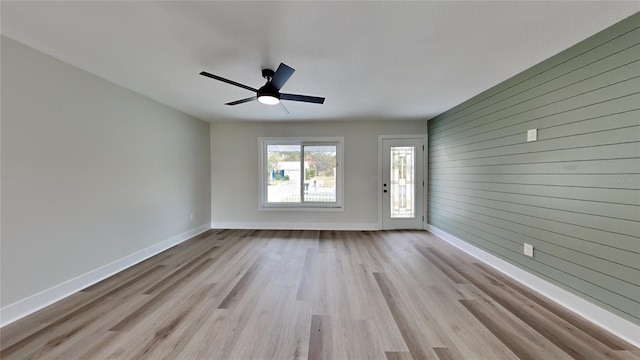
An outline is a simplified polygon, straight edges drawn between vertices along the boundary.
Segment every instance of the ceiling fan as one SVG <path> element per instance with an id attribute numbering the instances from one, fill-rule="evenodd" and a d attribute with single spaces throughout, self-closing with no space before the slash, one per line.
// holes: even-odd
<path id="1" fill-rule="evenodd" d="M 285 100 L 303 102 L 322 104 L 324 103 L 325 98 L 319 97 L 302 95 L 285 93 L 281 93 L 280 90 L 292 75 L 295 70 L 282 62 L 275 72 L 270 69 L 262 69 L 262 75 L 267 81 L 265 85 L 258 89 L 203 71 L 199 74 L 217 80 L 246 89 L 256 93 L 256 95 L 251 97 L 226 103 L 225 105 L 230 105 L 232 106 L 256 100 L 263 104 L 274 105 L 279 104 L 281 100 Z"/>

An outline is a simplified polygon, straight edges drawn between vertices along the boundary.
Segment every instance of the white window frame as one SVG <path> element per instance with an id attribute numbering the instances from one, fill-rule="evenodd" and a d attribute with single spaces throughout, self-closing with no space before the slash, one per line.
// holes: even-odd
<path id="1" fill-rule="evenodd" d="M 344 211 L 344 137 L 258 137 L 259 153 L 259 210 L 264 211 Z M 336 202 L 326 203 L 319 202 L 289 203 L 268 203 L 267 200 L 268 187 L 267 182 L 267 169 L 268 165 L 267 150 L 267 145 L 302 145 L 306 146 L 321 145 L 336 145 Z"/>

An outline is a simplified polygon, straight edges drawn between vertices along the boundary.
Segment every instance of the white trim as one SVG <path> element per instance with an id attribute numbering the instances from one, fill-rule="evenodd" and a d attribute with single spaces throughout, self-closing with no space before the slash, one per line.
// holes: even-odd
<path id="1" fill-rule="evenodd" d="M 308 206 L 304 207 L 299 206 L 282 206 L 276 207 L 272 206 L 268 207 L 259 207 L 258 210 L 261 211 L 273 211 L 284 212 L 288 211 L 293 212 L 305 212 L 309 211 L 314 212 L 345 212 L 345 207 L 310 207 Z"/>
<path id="2" fill-rule="evenodd" d="M 379 135 L 378 137 L 380 142 L 383 139 L 387 140 L 390 139 L 425 139 L 426 134 L 411 134 L 407 135 Z"/>
<path id="3" fill-rule="evenodd" d="M 266 222 L 257 223 L 241 222 L 212 222 L 211 227 L 213 229 L 247 229 L 270 230 L 341 230 L 358 231 L 362 230 L 373 231 L 377 231 L 379 226 L 375 223 L 308 223 L 302 222 L 298 223 Z"/>
<path id="4" fill-rule="evenodd" d="M 423 229 L 427 230 L 428 224 L 428 199 L 429 201 L 428 194 L 429 185 L 428 178 L 429 173 L 428 170 L 428 143 L 429 139 L 428 134 L 428 127 L 425 127 L 425 132 L 424 136 L 425 140 L 424 142 L 423 161 L 424 161 L 423 166 L 423 179 L 424 183 L 423 190 L 423 215 L 424 219 L 423 224 Z"/>
<path id="5" fill-rule="evenodd" d="M 378 223 L 377 225 L 379 230 L 383 230 L 383 196 L 381 191 L 382 187 L 381 185 L 383 180 L 382 176 L 383 166 L 383 143 L 384 135 L 379 135 L 378 140 L 378 173 L 377 180 L 376 191 L 378 195 Z"/>
<path id="6" fill-rule="evenodd" d="M 11 304 L 4 307 L 0 308 L 0 328 L 5 326 L 69 296 L 87 287 L 126 269 L 165 250 L 189 239 L 210 229 L 210 224 L 207 223 L 172 237 L 127 256 L 47 289 Z"/>
<path id="7" fill-rule="evenodd" d="M 499 271 L 528 287 L 556 302 L 575 313 L 640 348 L 640 326 L 618 316 L 576 295 L 507 262 L 456 237 L 428 223 L 428 231 Z"/>

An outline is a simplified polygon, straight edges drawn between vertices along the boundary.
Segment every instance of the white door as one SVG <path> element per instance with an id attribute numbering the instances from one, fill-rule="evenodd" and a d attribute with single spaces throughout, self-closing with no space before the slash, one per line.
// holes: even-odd
<path id="1" fill-rule="evenodd" d="M 424 138 L 403 138 L 401 139 L 382 139 L 382 180 L 381 184 L 382 200 L 382 226 L 384 230 L 395 229 L 423 229 L 423 173 Z"/>

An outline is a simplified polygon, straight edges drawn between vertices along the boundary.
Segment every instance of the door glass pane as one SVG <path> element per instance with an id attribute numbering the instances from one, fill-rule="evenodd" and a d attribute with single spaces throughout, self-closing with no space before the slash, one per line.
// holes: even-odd
<path id="1" fill-rule="evenodd" d="M 267 145 L 267 156 L 268 160 L 267 173 L 267 203 L 300 203 L 301 171 L 301 145 Z"/>
<path id="2" fill-rule="evenodd" d="M 337 145 L 309 145 L 304 147 L 304 186 L 303 190 L 304 202 L 337 202 L 336 191 L 336 165 Z"/>
<path id="3" fill-rule="evenodd" d="M 415 194 L 415 148 L 403 146 L 390 146 L 390 218 L 415 218 L 415 208 L 414 204 Z"/>

